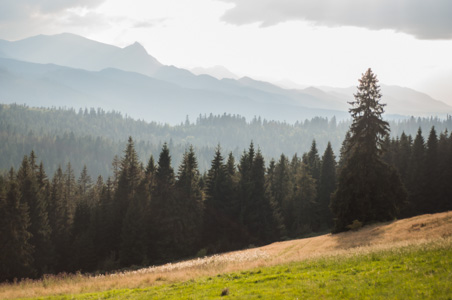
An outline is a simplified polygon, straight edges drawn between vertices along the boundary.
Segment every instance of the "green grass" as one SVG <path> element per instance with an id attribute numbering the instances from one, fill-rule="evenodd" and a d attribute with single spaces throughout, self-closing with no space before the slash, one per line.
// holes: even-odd
<path id="1" fill-rule="evenodd" d="M 356 254 L 343 257 L 330 257 L 263 268 L 203 278 L 182 283 L 161 285 L 142 289 L 126 289 L 87 294 L 55 296 L 41 299 L 452 299 L 452 254 L 451 243 L 441 243 L 427 244 L 390 250 L 379 251 L 368 254 Z M 224 288 L 228 288 L 230 294 L 221 298 L 221 293 Z"/>

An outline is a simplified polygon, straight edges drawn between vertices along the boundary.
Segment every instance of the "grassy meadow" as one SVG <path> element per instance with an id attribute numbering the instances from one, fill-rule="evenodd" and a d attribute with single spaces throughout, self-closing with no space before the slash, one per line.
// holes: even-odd
<path id="1" fill-rule="evenodd" d="M 80 275 L 54 276 L 35 281 L 26 281 L 0 286 L 0 298 L 53 299 L 452 299 L 452 212 L 420 216 L 413 218 L 364 227 L 360 231 L 275 243 L 261 248 L 251 249 L 134 271 L 97 276 Z"/>

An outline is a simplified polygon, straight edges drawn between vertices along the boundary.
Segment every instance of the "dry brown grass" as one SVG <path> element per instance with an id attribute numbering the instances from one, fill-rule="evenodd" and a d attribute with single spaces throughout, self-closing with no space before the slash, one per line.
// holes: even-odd
<path id="1" fill-rule="evenodd" d="M 446 212 L 432 215 L 424 215 L 392 222 L 383 223 L 367 226 L 358 231 L 342 233 L 333 235 L 329 234 L 310 238 L 274 243 L 263 247 L 239 251 L 176 263 L 142 269 L 134 271 L 97 276 L 73 275 L 48 276 L 41 280 L 25 281 L 14 284 L 6 284 L 0 285 L 0 299 L 8 299 L 43 296 L 62 294 L 75 294 L 125 288 L 140 288 L 149 286 L 190 280 L 202 276 L 212 276 L 218 274 L 303 260 L 326 256 L 334 256 L 353 255 L 357 253 L 367 253 L 379 250 L 419 244 L 450 237 L 452 236 L 452 212 Z"/>

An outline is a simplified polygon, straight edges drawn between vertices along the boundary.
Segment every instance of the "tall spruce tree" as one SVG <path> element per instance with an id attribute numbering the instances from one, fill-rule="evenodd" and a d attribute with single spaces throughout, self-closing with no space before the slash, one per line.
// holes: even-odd
<path id="1" fill-rule="evenodd" d="M 96 251 L 94 245 L 93 219 L 95 214 L 94 207 L 98 200 L 95 198 L 95 194 L 93 190 L 91 178 L 88 174 L 87 169 L 85 165 L 77 181 L 76 194 L 76 201 L 72 231 L 73 246 L 72 247 L 72 258 L 73 270 L 93 270 L 96 266 Z"/>
<path id="2" fill-rule="evenodd" d="M 308 166 L 302 161 L 297 167 L 293 176 L 294 183 L 293 187 L 292 202 L 293 217 L 289 228 L 291 237 L 299 237 L 305 234 L 312 232 L 318 221 L 316 214 L 316 210 L 317 204 L 316 200 L 317 196 L 317 191 L 315 179 L 311 175 Z"/>
<path id="3" fill-rule="evenodd" d="M 424 184 L 425 184 L 424 188 L 422 192 L 423 199 L 422 204 L 422 209 L 421 209 L 423 213 L 434 213 L 439 211 L 440 199 L 440 188 L 439 184 L 440 182 L 439 178 L 434 175 L 440 175 L 438 151 L 438 138 L 436 132 L 435 127 L 432 127 L 430 131 L 429 136 L 427 142 L 427 146 L 425 160 L 425 164 L 423 170 Z"/>
<path id="4" fill-rule="evenodd" d="M 208 171 L 207 176 L 205 192 L 205 208 L 203 230 L 203 242 L 206 246 L 209 252 L 216 252 L 228 250 L 229 239 L 228 238 L 228 227 L 229 219 L 226 213 L 229 202 L 229 187 L 226 182 L 227 171 L 224 163 L 224 159 L 221 153 L 221 148 L 219 144 L 215 151 L 214 157 L 211 163 L 211 167 Z"/>
<path id="5" fill-rule="evenodd" d="M 71 251 L 71 235 L 72 219 L 73 221 L 71 204 L 68 200 L 67 196 L 70 192 L 66 192 L 68 178 L 62 170 L 59 166 L 52 179 L 50 191 L 49 216 L 49 221 L 52 231 L 51 235 L 53 245 L 54 243 L 56 255 L 55 261 L 55 272 L 61 272 L 69 270 L 71 263 L 70 255 Z"/>
<path id="6" fill-rule="evenodd" d="M 438 191 L 439 200 L 439 204 L 438 209 L 441 211 L 446 211 L 451 209 L 452 200 L 448 193 L 448 189 L 450 189 L 450 185 L 449 182 L 452 177 L 452 144 L 449 140 L 449 135 L 447 129 L 441 133 L 438 143 L 438 160 L 440 161 L 439 168 L 439 179 L 438 185 L 439 193 Z"/>
<path id="7" fill-rule="evenodd" d="M 334 153 L 331 146 L 331 142 L 328 142 L 327 148 L 326 148 L 322 158 L 321 165 L 320 178 L 318 184 L 318 211 L 320 224 L 319 229 L 332 228 L 333 224 L 333 217 L 330 210 L 329 206 L 331 201 L 331 194 L 335 191 L 337 178 L 336 177 L 336 162 Z"/>
<path id="8" fill-rule="evenodd" d="M 36 275 L 40 276 L 46 272 L 51 271 L 52 267 L 53 246 L 51 242 L 51 229 L 49 223 L 44 190 L 40 188 L 38 181 L 36 170 L 38 168 L 36 164 L 36 156 L 32 151 L 29 159 L 26 155 L 18 171 L 17 180 L 21 194 L 21 202 L 27 204 L 29 208 L 30 220 L 30 225 L 29 230 L 32 236 L 30 243 L 34 249 L 33 257 L 34 267 L 37 273 Z"/>
<path id="9" fill-rule="evenodd" d="M 183 158 L 178 171 L 177 180 L 175 185 L 176 195 L 176 206 L 175 213 L 179 213 L 177 225 L 175 235 L 178 241 L 177 246 L 179 246 L 178 255 L 181 256 L 194 255 L 200 244 L 201 232 L 202 228 L 203 212 L 204 207 L 202 193 L 199 183 L 200 177 L 197 160 L 192 145 L 189 150 L 184 153 Z"/>
<path id="10" fill-rule="evenodd" d="M 355 101 L 349 102 L 353 107 L 349 110 L 354 121 L 350 128 L 350 138 L 346 149 L 347 157 L 339 174 L 338 187 L 333 196 L 331 206 L 335 219 L 335 231 L 343 231 L 356 220 L 366 223 L 394 219 L 399 213 L 401 204 L 405 202 L 406 194 L 397 171 L 385 163 L 381 157 L 383 150 L 383 142 L 385 137 L 389 132 L 389 124 L 382 119 L 385 104 L 380 103 L 381 97 L 380 89 L 377 78 L 369 68 L 359 81 L 358 91 L 355 95 Z"/>
<path id="11" fill-rule="evenodd" d="M 116 234 L 114 243 L 115 247 L 115 251 L 118 255 L 122 244 L 123 233 L 123 223 L 130 204 L 136 195 L 138 187 L 142 178 L 142 169 L 137 155 L 132 137 L 129 137 L 127 145 L 124 151 L 124 155 L 120 162 L 117 188 L 114 197 L 113 210 L 114 208 L 113 217 L 112 229 Z"/>
<path id="12" fill-rule="evenodd" d="M 293 183 L 291 180 L 291 176 L 289 162 L 288 158 L 282 153 L 279 160 L 275 166 L 273 178 L 271 186 L 271 190 L 274 200 L 279 208 L 281 212 L 281 220 L 283 223 L 285 229 L 290 228 L 290 224 L 292 220 L 293 206 L 292 198 L 293 188 Z M 287 235 L 287 230 L 285 230 L 285 235 Z"/>
<path id="13" fill-rule="evenodd" d="M 421 128 L 419 128 L 416 136 L 413 143 L 409 164 L 409 169 L 407 182 L 407 186 L 409 193 L 409 202 L 405 216 L 411 216 L 416 215 L 422 213 L 423 199 L 423 195 L 422 195 L 425 185 L 423 171 L 424 173 L 425 159 L 426 153 L 425 142 L 423 137 Z"/>
<path id="14" fill-rule="evenodd" d="M 182 209 L 175 205 L 175 180 L 174 171 L 171 165 L 171 158 L 168 146 L 165 142 L 160 153 L 155 176 L 155 187 L 152 193 L 151 210 L 151 215 L 152 229 L 151 236 L 154 246 L 150 254 L 152 259 L 158 261 L 167 261 L 174 258 L 179 246 L 174 244 L 178 242 L 173 240 L 175 222 L 179 213 L 175 213 L 175 209 Z"/>

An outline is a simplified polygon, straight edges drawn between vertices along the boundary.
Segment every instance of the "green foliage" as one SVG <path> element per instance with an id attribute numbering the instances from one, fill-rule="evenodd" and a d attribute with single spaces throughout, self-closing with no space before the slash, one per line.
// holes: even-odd
<path id="1" fill-rule="evenodd" d="M 339 149 L 344 136 L 350 125 L 349 121 L 336 122 L 336 120 L 319 117 L 308 120 L 301 120 L 295 124 L 266 120 L 248 120 L 238 115 L 216 115 L 200 116 L 195 122 L 173 126 L 153 122 L 149 123 L 123 116 L 117 112 L 106 112 L 101 109 L 87 109 L 78 111 L 62 108 L 31 108 L 19 105 L 0 105 L 0 152 L 4 154 L 0 159 L 0 170 L 7 170 L 12 166 L 18 169 L 24 155 L 28 155 L 33 150 L 38 153 L 49 174 L 54 174 L 59 165 L 65 165 L 70 161 L 73 165 L 75 174 L 79 174 L 85 164 L 90 174 L 98 174 L 106 178 L 114 173 L 111 163 L 116 155 L 120 156 L 130 135 L 134 137 L 136 152 L 144 160 L 152 155 L 157 158 L 164 142 L 168 141 L 174 164 L 179 165 L 188 144 L 192 144 L 195 150 L 201 172 L 208 171 L 216 145 L 220 142 L 225 153 L 233 152 L 235 157 L 239 158 L 242 150 L 248 146 L 251 139 L 261 147 L 265 162 L 277 157 L 283 152 L 290 158 L 296 153 L 302 154 L 309 151 L 314 138 L 318 149 L 325 149 L 329 140 L 335 153 L 339 153 Z M 452 130 L 452 116 L 445 120 L 434 118 L 412 118 L 390 122 L 392 136 L 399 136 L 404 132 L 408 135 L 415 135 L 418 128 L 422 127 L 426 132 L 434 125 L 437 131 Z"/>
<path id="2" fill-rule="evenodd" d="M 441 246 L 421 246 L 373 252 L 369 254 L 359 254 L 336 257 L 323 258 L 232 273 L 220 274 L 214 277 L 207 277 L 180 283 L 167 284 L 141 289 L 126 289 L 87 294 L 54 296 L 44 299 L 154 299 L 219 299 L 227 288 L 227 295 L 225 299 L 375 299 L 449 299 L 452 291 L 450 286 L 452 259 L 452 254 L 449 244 Z"/>
<path id="3" fill-rule="evenodd" d="M 329 207 L 331 200 L 331 194 L 335 191 L 337 183 L 337 179 L 336 172 L 337 166 L 334 153 L 329 142 L 322 157 L 321 163 L 320 176 L 317 188 L 318 192 L 318 202 L 319 228 L 332 228 L 332 222 L 333 218 Z"/>
<path id="4" fill-rule="evenodd" d="M 18 279 L 32 275 L 33 269 L 33 255 L 34 249 L 30 242 L 32 236 L 29 232 L 30 223 L 29 208 L 27 202 L 21 202 L 19 186 L 15 180 L 13 171 L 11 170 L 9 182 L 3 182 L 0 186 L 0 281 Z"/>
<path id="5" fill-rule="evenodd" d="M 0 256 L 0 266 L 11 269 L 1 273 L 4 279 L 39 276 L 44 273 L 111 271 L 118 268 L 153 264 L 190 257 L 203 249 L 210 254 L 244 248 L 251 245 L 260 245 L 283 239 L 304 236 L 331 228 L 333 221 L 328 209 L 331 192 L 339 185 L 331 206 L 337 219 L 336 226 L 345 229 L 356 219 L 363 223 L 391 219 L 395 217 L 452 209 L 452 189 L 449 181 L 452 176 L 452 137 L 447 130 L 436 135 L 436 129 L 432 127 L 426 146 L 420 130 L 413 143 L 411 135 L 402 134 L 399 138 L 374 139 L 375 144 L 372 149 L 368 138 L 357 139 L 354 134 L 365 136 L 360 125 L 346 137 L 340 154 L 339 175 L 336 180 L 336 164 L 332 144 L 328 143 L 321 160 L 318 153 L 317 140 L 312 142 L 309 152 L 300 157 L 295 153 L 291 160 L 283 153 L 278 161 L 270 160 L 268 167 L 260 148 L 256 151 L 253 143 L 244 151 L 237 167 L 234 156 L 239 150 L 228 151 L 227 160 L 223 157 L 219 145 L 215 151 L 208 146 L 200 149 L 184 144 L 184 153 L 176 177 L 171 163 L 173 151 L 178 152 L 178 148 L 173 139 L 163 145 L 156 165 L 151 154 L 145 168 L 137 149 L 145 149 L 147 145 L 130 139 L 123 145 L 123 155 L 112 159 L 111 177 L 98 176 L 95 184 L 90 175 L 90 164 L 82 165 L 67 163 L 65 170 L 58 166 L 52 178 L 47 178 L 43 162 L 38 163 L 34 152 L 23 158 L 17 174 L 11 171 L 7 180 L 0 176 L 0 202 L 2 218 L 1 239 L 16 239 L 16 247 L 23 249 L 9 257 L 2 254 L 13 251 L 6 245 Z M 175 138 L 194 133 L 195 128 L 214 131 L 224 122 L 241 132 L 235 125 L 248 126 L 243 118 L 226 116 L 216 117 L 201 117 L 196 124 L 156 128 Z M 256 121 L 248 125 L 256 131 L 287 130 L 297 140 L 297 130 L 325 125 L 323 119 L 317 119 L 294 125 Z M 94 141 L 66 134 L 63 152 Z M 214 153 L 209 170 L 201 176 L 196 152 L 208 157 Z M 11 127 L 0 117 L 0 131 L 6 129 L 0 138 L 9 137 Z M 405 191 L 401 188 L 398 171 L 408 190 L 411 203 L 404 207 Z M 104 115 L 95 113 L 88 119 L 99 126 L 101 120 L 106 121 Z M 137 128 L 146 125 L 119 118 L 117 122 Z M 65 114 L 70 119 L 72 113 L 61 110 L 50 110 L 45 113 Z M 11 110 L 33 115 L 28 109 L 11 106 Z M 330 132 L 343 126 L 326 122 Z M 15 214 L 10 213 L 13 206 L 8 206 L 8 201 L 18 203 Z M 410 120 L 403 124 L 419 124 L 417 120 Z M 97 139 L 95 145 L 102 145 L 102 139 Z M 354 142 L 367 143 L 362 148 Z M 80 170 L 80 176 L 76 179 L 75 170 Z M 440 124 L 447 126 L 449 119 Z M 20 233 L 11 237 L 14 230 Z"/>
<path id="6" fill-rule="evenodd" d="M 355 101 L 350 103 L 353 107 L 349 110 L 353 118 L 353 122 L 350 128 L 350 138 L 344 144 L 344 152 L 345 156 L 339 174 L 338 187 L 333 196 L 330 206 L 335 217 L 335 232 L 347 230 L 347 225 L 351 224 L 355 219 L 365 223 L 392 219 L 398 216 L 407 196 L 405 189 L 396 170 L 382 160 L 382 155 L 384 151 L 384 138 L 389 134 L 389 124 L 382 119 L 384 104 L 379 103 L 381 96 L 378 80 L 369 68 L 359 81 L 358 91 L 355 95 Z"/>

